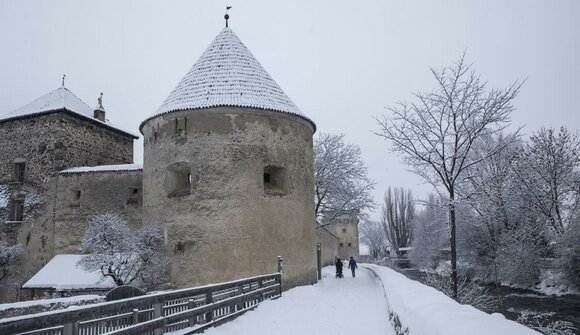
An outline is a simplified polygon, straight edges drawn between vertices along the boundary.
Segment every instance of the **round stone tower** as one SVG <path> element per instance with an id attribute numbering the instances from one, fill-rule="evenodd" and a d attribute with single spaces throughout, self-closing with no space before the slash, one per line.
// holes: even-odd
<path id="1" fill-rule="evenodd" d="M 143 223 L 161 225 L 164 230 L 168 250 L 172 257 L 171 273 L 174 283 L 181 287 L 220 282 L 277 271 L 277 255 L 284 258 L 283 281 L 284 288 L 316 282 L 316 258 L 313 192 L 312 136 L 316 125 L 302 114 L 234 33 L 226 27 L 215 39 L 154 115 L 142 122 L 140 129 L 144 137 L 143 193 Z"/>

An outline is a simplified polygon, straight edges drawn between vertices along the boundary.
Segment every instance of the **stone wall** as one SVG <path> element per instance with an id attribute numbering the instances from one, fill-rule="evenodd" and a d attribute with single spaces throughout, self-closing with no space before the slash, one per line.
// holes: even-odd
<path id="1" fill-rule="evenodd" d="M 321 261 L 323 266 L 334 265 L 338 256 L 338 239 L 333 235 L 326 229 L 322 228 L 317 228 L 317 238 L 319 243 L 321 243 Z"/>
<path id="2" fill-rule="evenodd" d="M 144 223 L 161 223 L 165 231 L 167 247 L 173 255 L 171 272 L 175 284 L 180 287 L 219 282 L 276 271 L 276 256 L 284 257 L 284 288 L 316 282 L 316 240 L 314 226 L 312 155 L 313 125 L 304 119 L 293 115 L 248 108 L 221 107 L 187 111 L 173 112 L 148 120 L 141 129 L 144 135 Z"/>
<path id="3" fill-rule="evenodd" d="M 68 167 L 81 166 L 89 166 L 119 164 L 128 164 L 133 163 L 133 137 L 127 134 L 95 122 L 86 120 L 80 117 L 72 116 L 67 113 L 60 119 L 60 124 L 61 130 L 59 140 L 66 152 L 66 156 L 62 157 L 64 166 L 58 170 L 61 170 Z"/>
<path id="4" fill-rule="evenodd" d="M 131 170 L 127 171 L 102 171 L 75 173 L 62 173 L 58 174 L 56 182 L 57 197 L 55 203 L 55 223 L 54 254 L 81 252 L 80 243 L 86 229 L 88 220 L 93 216 L 107 212 L 114 212 L 119 214 L 129 222 L 130 227 L 135 228 L 141 226 L 142 200 L 142 170 Z"/>

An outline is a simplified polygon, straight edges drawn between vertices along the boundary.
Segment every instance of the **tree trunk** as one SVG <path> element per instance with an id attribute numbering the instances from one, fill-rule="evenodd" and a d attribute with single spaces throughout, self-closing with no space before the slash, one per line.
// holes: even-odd
<path id="1" fill-rule="evenodd" d="M 452 298 L 459 302 L 458 295 L 458 289 L 457 266 L 457 261 L 456 238 L 456 210 L 454 200 L 454 195 L 451 195 L 450 198 L 449 210 L 450 222 L 450 241 L 451 263 L 451 274 L 452 294 Z"/>

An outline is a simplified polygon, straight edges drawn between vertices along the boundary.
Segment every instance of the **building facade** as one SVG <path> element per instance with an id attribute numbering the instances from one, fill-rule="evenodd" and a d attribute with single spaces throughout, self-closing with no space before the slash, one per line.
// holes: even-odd
<path id="1" fill-rule="evenodd" d="M 159 225 L 164 232 L 166 248 L 171 257 L 171 280 L 178 288 L 224 281 L 277 271 L 276 257 L 284 258 L 284 288 L 314 283 L 316 279 L 316 239 L 313 202 L 312 139 L 316 124 L 300 112 L 230 28 L 221 31 L 201 57 L 156 112 L 141 123 L 140 130 L 144 138 L 144 165 L 133 164 L 133 140 L 138 137 L 113 125 L 106 118 L 101 98 L 96 109 L 92 109 L 63 86 L 13 112 L 0 114 L 0 219 L 3 223 L 0 239 L 22 245 L 24 249 L 18 260 L 20 269 L 8 291 L 20 285 L 58 254 L 81 253 L 80 244 L 88 219 L 97 214 L 111 211 L 121 214 L 134 228 L 144 224 Z"/>

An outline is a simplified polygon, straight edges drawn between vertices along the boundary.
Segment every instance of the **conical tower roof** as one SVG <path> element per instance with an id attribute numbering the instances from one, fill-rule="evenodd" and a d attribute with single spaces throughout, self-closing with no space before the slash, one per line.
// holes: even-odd
<path id="1" fill-rule="evenodd" d="M 311 120 L 305 117 L 270 75 L 266 71 L 248 49 L 231 29 L 227 27 L 220 32 L 198 60 L 170 94 L 154 115 L 144 121 L 141 126 L 150 119 L 163 114 L 181 110 L 226 106 L 248 107 L 269 110 L 297 115 L 309 121 L 315 126 Z"/>

